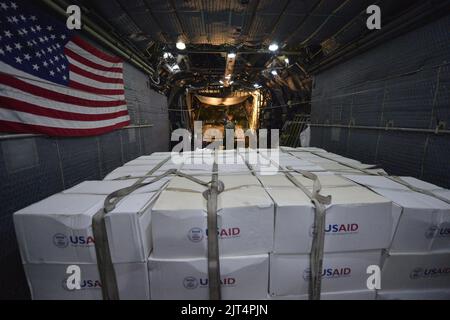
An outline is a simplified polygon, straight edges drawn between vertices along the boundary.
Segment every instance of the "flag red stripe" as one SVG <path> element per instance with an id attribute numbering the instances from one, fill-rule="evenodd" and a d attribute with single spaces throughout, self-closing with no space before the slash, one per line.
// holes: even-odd
<path id="1" fill-rule="evenodd" d="M 113 119 L 119 117 L 128 115 L 128 111 L 124 110 L 116 112 L 101 114 L 83 114 L 64 111 L 47 108 L 10 98 L 2 97 L 0 95 L 0 106 L 1 108 L 19 111 L 47 117 L 60 119 L 82 121 L 96 121 Z"/>
<path id="2" fill-rule="evenodd" d="M 91 93 L 102 95 L 112 95 L 110 96 L 119 95 L 124 95 L 124 89 L 118 89 L 120 90 L 114 89 L 100 89 L 79 83 L 73 80 L 70 80 L 69 85 L 69 87 Z"/>
<path id="3" fill-rule="evenodd" d="M 117 129 L 121 128 L 130 124 L 130 121 L 122 122 L 111 126 L 103 127 L 92 129 L 75 129 L 59 128 L 43 126 L 27 124 L 20 123 L 0 120 L 0 128 L 5 132 L 27 133 L 31 132 L 45 134 L 51 136 L 91 136 L 103 134 L 111 131 Z"/>
<path id="4" fill-rule="evenodd" d="M 58 92 L 42 88 L 28 83 L 18 79 L 10 75 L 0 74 L 0 83 L 29 93 L 33 95 L 57 101 L 81 106 L 94 107 L 111 107 L 120 106 L 126 104 L 126 102 L 121 100 L 103 101 L 88 100 L 63 94 Z M 106 91 L 121 91 L 119 90 L 99 90 L 103 92 Z M 122 94 L 124 93 L 124 90 L 121 90 Z"/>
<path id="5" fill-rule="evenodd" d="M 120 73 L 124 72 L 122 68 L 114 67 L 106 67 L 93 62 L 83 57 L 67 48 L 65 48 L 64 53 L 71 58 L 78 61 L 78 62 L 95 69 L 102 71 Z"/>
<path id="6" fill-rule="evenodd" d="M 117 78 L 110 78 L 98 75 L 82 69 L 72 64 L 70 64 L 70 71 L 74 72 L 80 75 L 93 80 L 106 83 L 117 84 L 124 84 L 123 79 Z"/>
<path id="7" fill-rule="evenodd" d="M 105 61 L 112 63 L 121 63 L 122 61 L 120 58 L 111 56 L 106 54 L 103 52 L 92 46 L 88 43 L 79 37 L 78 36 L 74 36 L 71 40 L 72 42 L 80 47 L 86 51 L 92 54 Z"/>

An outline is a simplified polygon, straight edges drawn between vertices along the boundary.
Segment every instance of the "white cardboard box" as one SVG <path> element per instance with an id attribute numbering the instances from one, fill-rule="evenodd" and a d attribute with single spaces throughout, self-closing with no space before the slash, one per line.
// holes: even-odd
<path id="1" fill-rule="evenodd" d="M 324 255 L 322 279 L 322 292 L 355 291 L 368 289 L 366 284 L 368 276 L 366 272 L 368 265 L 380 265 L 381 250 L 373 250 L 369 251 L 350 252 L 340 253 L 329 253 Z M 309 292 L 310 270 L 310 259 L 308 254 L 302 255 L 298 255 L 270 254 L 270 294 L 274 296 L 307 295 Z"/>
<path id="2" fill-rule="evenodd" d="M 300 189 L 295 187 L 284 175 L 277 175 L 269 176 L 263 175 L 258 177 L 275 203 L 274 252 L 291 253 L 305 253 L 310 251 L 311 247 L 311 239 L 310 234 L 314 219 L 314 207 L 309 198 Z"/>
<path id="3" fill-rule="evenodd" d="M 450 201 L 450 190 L 446 189 L 444 189 L 436 185 L 411 177 L 400 177 L 402 180 L 416 187 L 426 190 L 430 191 L 434 194 L 447 200 Z"/>
<path id="4" fill-rule="evenodd" d="M 228 173 L 246 173 L 244 172 L 250 173 L 250 171 L 246 164 L 235 163 L 237 164 L 220 164 L 218 165 L 218 169 L 219 173 L 225 174 Z"/>
<path id="5" fill-rule="evenodd" d="M 163 158 L 167 157 L 171 155 L 171 152 L 155 152 L 153 153 L 149 156 L 147 157 L 154 158 Z"/>
<path id="6" fill-rule="evenodd" d="M 370 176 L 345 176 L 354 181 L 367 186 L 379 194 L 394 202 L 393 210 L 394 222 L 393 227 L 395 232 L 390 247 L 391 252 L 413 252 L 436 251 L 450 251 L 450 205 L 443 202 L 433 197 L 417 192 L 411 191 L 406 187 L 384 177 Z"/>
<path id="7" fill-rule="evenodd" d="M 401 291 L 397 291 L 379 290 L 377 293 L 377 300 L 450 300 L 450 288 L 447 290 L 419 290 Z"/>
<path id="8" fill-rule="evenodd" d="M 149 269 L 151 288 L 151 299 L 160 300 L 172 299 L 183 300 L 198 299 L 205 300 L 209 299 L 207 258 L 183 259 L 158 259 L 150 256 L 148 267 Z M 220 258 L 221 282 L 221 287 L 222 299 L 227 300 L 233 299 L 237 300 L 244 299 L 267 299 L 268 287 L 269 265 L 268 255 L 231 256 Z"/>
<path id="9" fill-rule="evenodd" d="M 72 194 L 57 194 L 20 210 L 14 214 L 14 223 L 22 258 L 24 263 L 96 263 L 95 242 L 92 231 L 92 217 L 104 206 L 105 195 Z M 157 194 L 156 192 L 130 195 L 119 202 L 114 210 L 107 215 L 105 219 L 111 254 L 113 262 L 145 262 L 151 250 L 150 219 L 151 205 Z"/>
<path id="10" fill-rule="evenodd" d="M 449 202 L 450 200 L 450 190 L 446 189 L 440 189 L 436 190 L 433 190 L 433 193 L 448 200 Z"/>
<path id="11" fill-rule="evenodd" d="M 144 159 L 139 158 L 132 160 L 124 164 L 124 166 L 155 166 L 165 160 L 165 159 L 160 160 L 158 159 Z"/>
<path id="12" fill-rule="evenodd" d="M 348 291 L 332 292 L 321 292 L 321 300 L 376 300 L 376 290 L 371 290 L 365 289 L 367 290 Z M 274 300 L 309 300 L 309 295 L 292 295 L 288 296 L 269 296 L 269 299 Z"/>
<path id="13" fill-rule="evenodd" d="M 131 178 L 138 178 L 147 175 L 148 171 L 149 173 L 153 167 L 135 166 L 123 166 L 125 167 L 120 167 L 114 170 L 107 175 L 105 177 L 103 180 L 114 180 L 126 177 Z"/>
<path id="14" fill-rule="evenodd" d="M 211 177 L 213 169 L 213 164 L 201 163 L 184 163 L 181 167 L 180 172 L 191 175 L 208 175 Z"/>
<path id="15" fill-rule="evenodd" d="M 106 196 L 98 195 L 57 194 L 20 210 L 13 215 L 14 223 L 23 263 L 56 263 L 60 262 L 75 263 L 96 263 L 96 256 L 91 226 L 92 218 L 103 206 Z"/>
<path id="16" fill-rule="evenodd" d="M 442 190 L 442 188 L 438 186 L 421 180 L 413 177 L 408 177 L 402 176 L 404 177 L 400 177 L 400 179 L 409 184 L 418 188 L 430 191 L 437 190 Z"/>
<path id="17" fill-rule="evenodd" d="M 103 195 L 108 195 L 120 189 L 126 188 L 134 184 L 138 179 L 128 179 L 126 180 L 120 180 L 110 181 L 106 180 L 94 181 L 85 181 L 78 184 L 61 192 L 64 194 L 80 194 Z"/>
<path id="18" fill-rule="evenodd" d="M 218 178 L 225 184 L 225 191 L 218 195 L 218 218 L 219 250 L 221 255 L 233 255 L 258 254 L 270 252 L 273 248 L 274 205 L 272 201 L 255 177 L 248 175 L 240 175 L 238 180 L 235 176 L 222 176 Z M 207 188 L 184 178 L 177 177 L 172 179 L 167 188 L 161 194 L 153 207 L 152 216 L 153 256 L 159 258 L 183 258 L 206 257 L 207 251 L 207 203 L 202 193 Z M 209 182 L 211 177 L 197 177 Z"/>
<path id="19" fill-rule="evenodd" d="M 68 264 L 25 264 L 24 267 L 33 300 L 102 300 L 101 283 L 100 278 L 96 264 L 77 264 L 81 270 L 81 290 L 69 290 L 66 285 L 67 277 L 69 276 L 66 272 Z M 119 292 L 119 298 L 123 300 L 148 300 L 150 296 L 149 279 L 147 267 L 147 262 L 142 263 L 114 264 Z"/>
<path id="20" fill-rule="evenodd" d="M 138 179 L 128 179 L 126 180 L 111 180 L 89 181 L 85 181 L 69 189 L 64 190 L 62 193 L 65 194 L 80 194 L 103 195 L 108 195 L 116 191 L 130 186 L 134 184 Z M 133 192 L 133 194 L 153 192 L 156 192 L 162 189 L 167 184 L 171 177 L 167 177 L 153 183 L 139 188 Z M 143 181 L 144 183 L 148 182 L 152 180 L 152 178 L 149 178 Z"/>
<path id="21" fill-rule="evenodd" d="M 450 290 L 450 252 L 446 253 L 385 253 L 382 270 L 381 289 L 389 291 L 399 291 L 439 289 L 446 289 Z"/>
<path id="22" fill-rule="evenodd" d="M 159 192 L 151 193 L 131 194 L 120 201 L 112 211 L 105 216 L 105 222 L 112 261 L 116 263 L 135 262 L 145 262 L 152 249 L 151 222 L 151 208 Z"/>
<path id="23" fill-rule="evenodd" d="M 324 174 L 319 176 L 324 185 L 321 194 L 333 196 L 331 205 L 327 206 L 325 230 L 325 252 L 335 252 L 378 249 L 388 248 L 392 232 L 392 203 L 388 200 L 363 187 L 357 185 L 352 182 L 337 176 Z M 309 253 L 311 249 L 315 209 L 310 199 L 298 188 L 291 183 L 283 174 L 271 176 L 263 176 L 259 177 L 266 189 L 276 204 L 274 246 L 274 253 Z M 298 180 L 308 188 L 312 188 L 312 181 L 302 177 L 296 176 Z"/>

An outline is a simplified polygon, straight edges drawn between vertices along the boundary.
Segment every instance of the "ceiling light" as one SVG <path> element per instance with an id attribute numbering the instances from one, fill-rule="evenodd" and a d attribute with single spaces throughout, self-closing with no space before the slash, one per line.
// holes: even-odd
<path id="1" fill-rule="evenodd" d="M 272 70 L 271 73 L 273 76 L 277 76 L 278 74 L 279 73 L 275 70 Z"/>
<path id="2" fill-rule="evenodd" d="M 183 41 L 179 40 L 176 44 L 176 48 L 180 50 L 184 50 L 186 49 L 186 45 Z"/>
<path id="3" fill-rule="evenodd" d="M 234 83 L 234 81 L 230 81 L 229 83 L 230 85 Z"/>
<path id="4" fill-rule="evenodd" d="M 231 75 L 227 75 L 226 77 L 225 75 L 225 79 L 230 79 L 231 77 Z"/>
<path id="5" fill-rule="evenodd" d="M 219 80 L 219 83 L 221 84 L 225 83 L 221 80 Z"/>
<path id="6" fill-rule="evenodd" d="M 169 52 L 164 52 L 163 54 L 163 58 L 166 59 L 172 58 L 174 56 Z"/>
<path id="7" fill-rule="evenodd" d="M 229 53 L 228 56 L 228 58 L 234 59 L 236 57 L 236 53 Z"/>
<path id="8" fill-rule="evenodd" d="M 262 88 L 260 87 L 262 86 L 257 83 L 256 83 L 252 86 L 255 86 L 253 87 L 257 89 Z"/>
<path id="9" fill-rule="evenodd" d="M 286 58 L 284 60 L 287 65 L 289 65 L 289 60 L 290 59 Z"/>
<path id="10" fill-rule="evenodd" d="M 278 50 L 279 46 L 275 43 L 273 43 L 269 45 L 269 50 L 273 52 Z"/>

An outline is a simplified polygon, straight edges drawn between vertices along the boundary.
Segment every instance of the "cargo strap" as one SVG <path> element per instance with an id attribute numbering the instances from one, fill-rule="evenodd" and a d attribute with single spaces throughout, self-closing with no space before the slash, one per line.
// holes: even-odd
<path id="1" fill-rule="evenodd" d="M 450 200 L 441 196 L 435 194 L 428 190 L 416 187 L 403 180 L 399 177 L 395 176 L 388 176 L 383 174 L 382 176 L 387 178 L 393 181 L 403 185 L 407 187 L 413 191 L 425 194 L 432 197 L 436 198 L 448 204 L 450 204 Z"/>
<path id="2" fill-rule="evenodd" d="M 325 159 L 330 160 L 339 164 L 345 166 L 349 168 L 363 172 L 369 175 L 378 175 L 378 173 L 374 173 L 368 170 L 371 169 L 376 169 L 377 165 L 364 165 L 364 168 L 359 168 L 361 167 L 354 166 L 348 163 L 337 160 L 330 157 L 327 157 L 323 155 L 318 152 L 309 152 L 312 154 Z M 291 155 L 293 154 L 291 153 L 290 153 Z"/>
<path id="3" fill-rule="evenodd" d="M 315 207 L 315 211 L 314 224 L 312 232 L 312 246 L 310 254 L 310 271 L 311 275 L 309 285 L 309 294 L 311 300 L 320 300 L 321 294 L 321 278 L 323 263 L 325 229 L 326 209 L 326 205 L 331 204 L 331 196 L 324 196 L 320 194 L 321 186 L 319 179 L 316 175 L 310 172 L 302 170 L 296 170 L 289 166 L 287 167 L 288 171 L 284 170 L 277 164 L 279 168 L 292 183 L 306 194 L 311 200 Z M 298 181 L 292 174 L 291 172 L 296 172 L 313 181 L 313 188 L 312 192 Z M 260 155 L 273 162 L 271 159 L 262 154 Z M 282 149 L 281 149 L 283 153 L 290 153 Z"/>
<path id="4" fill-rule="evenodd" d="M 111 202 L 111 195 L 106 198 L 103 210 L 99 210 L 92 218 L 92 226 L 95 243 L 95 247 L 98 269 L 102 286 L 102 295 L 104 300 L 120 300 L 116 276 L 113 263 L 112 262 L 110 250 L 108 241 L 105 221 L 104 219 L 107 213 L 110 212 L 117 202 L 127 194 L 126 192 L 122 192 L 119 190 L 114 193 L 120 194 L 114 200 L 113 205 Z M 155 166 L 147 175 L 151 175 L 164 165 L 171 157 L 168 157 Z M 142 178 L 137 180 L 134 185 L 126 189 L 133 190 L 128 193 L 130 193 L 136 189 L 138 185 L 142 186 L 142 182 L 146 178 Z"/>
<path id="5" fill-rule="evenodd" d="M 94 215 L 92 225 L 94 234 L 98 268 L 102 285 L 102 294 L 104 300 L 118 300 L 119 296 L 116 276 L 110 253 L 105 222 L 104 217 L 115 208 L 118 202 L 125 197 L 140 188 L 154 183 L 168 176 L 177 176 L 182 177 L 209 188 L 203 195 L 207 200 L 208 223 L 208 230 L 217 230 L 217 195 L 224 190 L 224 186 L 222 182 L 218 180 L 217 167 L 215 163 L 214 172 L 211 182 L 205 182 L 190 175 L 179 172 L 175 169 L 170 169 L 162 174 L 157 176 L 152 176 L 162 165 L 171 158 L 167 158 L 157 165 L 146 175 L 141 177 L 131 186 L 116 191 L 107 196 L 104 203 L 104 208 Z M 218 242 L 218 237 L 217 232 L 210 232 L 208 238 L 208 267 L 210 294 L 210 299 L 217 300 L 221 298 L 220 291 L 220 272 Z M 153 178 L 148 182 L 144 182 L 148 178 Z"/>
<path id="6" fill-rule="evenodd" d="M 208 239 L 208 274 L 209 296 L 209 300 L 221 300 L 220 268 L 220 263 L 219 250 L 217 214 L 218 195 L 225 189 L 224 185 L 218 178 L 218 166 L 215 161 L 213 168 L 212 180 L 209 189 L 204 192 L 203 195 L 207 201 L 207 217 Z"/>
<path id="7" fill-rule="evenodd" d="M 337 161 L 333 159 L 319 154 L 315 152 L 311 152 L 311 153 L 316 155 L 325 159 L 331 160 L 355 170 L 357 170 L 364 173 L 368 175 L 377 176 L 381 176 L 400 184 L 407 187 L 413 191 L 417 192 L 422 193 L 435 198 L 444 202 L 448 204 L 450 204 L 450 200 L 448 199 L 435 194 L 428 190 L 416 187 L 396 176 L 390 176 L 384 173 L 380 172 L 376 173 L 377 172 L 372 172 L 366 169 L 359 168 L 350 164 L 342 162 Z"/>
<path id="8" fill-rule="evenodd" d="M 107 235 L 106 227 L 104 219 L 104 211 L 100 209 L 93 217 L 92 222 L 92 226 L 95 243 L 95 248 L 97 261 L 97 265 L 100 277 L 100 281 L 102 285 L 102 295 L 104 300 L 119 300 L 119 296 L 116 276 L 111 258 Z"/>
<path id="9" fill-rule="evenodd" d="M 321 294 L 321 279 L 323 264 L 325 230 L 326 206 L 331 203 L 331 196 L 324 196 L 320 194 L 321 186 L 319 179 L 316 175 L 310 172 L 301 170 L 295 170 L 288 166 L 288 169 L 301 174 L 305 177 L 313 181 L 313 188 L 312 192 L 303 185 L 289 172 L 285 173 L 286 177 L 296 186 L 302 190 L 311 200 L 315 207 L 315 212 L 314 225 L 312 233 L 313 238 L 310 256 L 310 265 L 311 279 L 309 288 L 310 300 L 320 300 Z"/>

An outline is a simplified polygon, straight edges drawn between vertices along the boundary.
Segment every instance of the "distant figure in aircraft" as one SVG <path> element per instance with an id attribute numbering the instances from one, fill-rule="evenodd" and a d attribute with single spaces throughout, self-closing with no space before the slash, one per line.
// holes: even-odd
<path id="1" fill-rule="evenodd" d="M 234 136 L 235 124 L 233 115 L 229 113 L 227 113 L 224 126 L 224 134 L 223 145 L 226 150 L 227 148 L 227 129 L 233 130 L 232 136 L 233 144 L 233 149 L 234 147 Z"/>
<path id="2" fill-rule="evenodd" d="M 230 129 L 234 130 L 235 129 L 235 125 L 234 118 L 232 114 L 227 114 L 226 118 L 225 129 Z"/>

